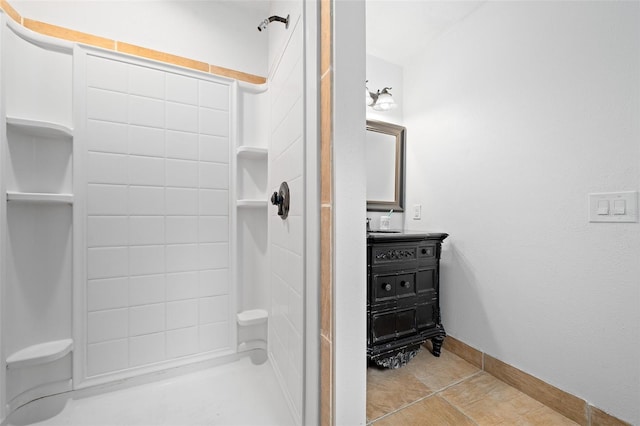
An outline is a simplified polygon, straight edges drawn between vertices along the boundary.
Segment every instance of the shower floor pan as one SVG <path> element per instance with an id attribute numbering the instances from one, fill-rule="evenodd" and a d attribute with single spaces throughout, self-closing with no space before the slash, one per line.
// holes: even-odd
<path id="1" fill-rule="evenodd" d="M 195 425 L 253 426 L 264 425 L 284 426 L 294 425 L 289 410 L 269 360 L 261 365 L 253 365 L 248 356 L 231 363 L 150 383 L 84 397 L 65 398 L 58 396 L 36 401 L 23 407 L 12 414 L 6 424 L 11 426 L 26 425 L 104 426 L 121 425 L 135 426 L 160 425 L 190 426 Z"/>

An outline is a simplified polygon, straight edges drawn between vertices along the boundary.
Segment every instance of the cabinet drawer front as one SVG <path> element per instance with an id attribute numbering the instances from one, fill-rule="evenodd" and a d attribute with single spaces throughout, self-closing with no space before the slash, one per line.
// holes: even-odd
<path id="1" fill-rule="evenodd" d="M 424 270 L 417 271 L 417 276 L 416 291 L 421 294 L 427 292 L 436 292 L 437 274 L 436 267 Z"/>
<path id="2" fill-rule="evenodd" d="M 397 276 L 396 281 L 396 295 L 399 297 L 407 297 L 414 296 L 416 291 L 416 273 L 409 273 L 407 274 L 401 274 Z"/>
<path id="3" fill-rule="evenodd" d="M 374 247 L 372 251 L 372 264 L 383 264 L 392 262 L 415 261 L 417 258 L 417 246 L 382 246 L 380 247 Z"/>
<path id="4" fill-rule="evenodd" d="M 422 245 L 418 247 L 418 249 L 417 253 L 419 259 L 422 259 L 435 258 L 437 253 L 436 249 L 436 245 Z"/>
<path id="5" fill-rule="evenodd" d="M 373 289 L 373 301 L 378 302 L 392 299 L 396 297 L 396 275 L 395 274 L 391 275 L 374 275 L 373 278 L 372 291 Z"/>

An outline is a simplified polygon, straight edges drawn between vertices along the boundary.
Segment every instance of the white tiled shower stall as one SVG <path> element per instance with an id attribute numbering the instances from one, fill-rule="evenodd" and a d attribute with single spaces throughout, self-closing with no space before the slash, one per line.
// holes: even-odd
<path id="1" fill-rule="evenodd" d="M 303 412 L 304 341 L 303 214 L 304 199 L 303 34 L 300 6 L 291 11 L 291 27 L 269 37 L 270 70 L 267 84 L 258 86 L 116 53 L 32 35 L 2 14 L 2 152 L 2 203 L 2 322 L 0 341 L 3 357 L 0 418 L 39 397 L 105 385 L 186 366 L 223 364 L 239 358 L 237 312 L 259 309 L 268 316 L 268 361 L 295 423 L 301 423 Z M 267 203 L 268 195 L 286 179 L 293 194 L 289 218 L 283 221 Z"/>

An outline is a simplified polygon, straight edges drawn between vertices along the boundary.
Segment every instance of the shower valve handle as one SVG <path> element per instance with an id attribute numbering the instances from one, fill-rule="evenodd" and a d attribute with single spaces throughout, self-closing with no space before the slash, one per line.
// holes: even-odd
<path id="1" fill-rule="evenodd" d="M 289 202 L 290 204 L 289 195 L 289 190 L 288 186 L 286 182 L 282 182 L 278 192 L 274 192 L 271 197 L 271 204 L 278 206 L 278 214 L 283 220 L 287 218 L 289 210 Z"/>

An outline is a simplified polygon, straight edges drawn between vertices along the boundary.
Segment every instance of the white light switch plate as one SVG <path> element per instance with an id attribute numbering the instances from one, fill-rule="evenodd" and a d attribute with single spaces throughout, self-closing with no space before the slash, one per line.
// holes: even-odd
<path id="1" fill-rule="evenodd" d="M 638 222 L 638 191 L 625 191 L 623 192 L 599 193 L 589 194 L 589 222 Z M 602 207 L 606 205 L 606 210 Z"/>
<path id="2" fill-rule="evenodd" d="M 413 219 L 416 220 L 420 220 L 421 218 L 421 205 L 419 204 L 417 204 L 413 206 L 414 210 Z"/>

